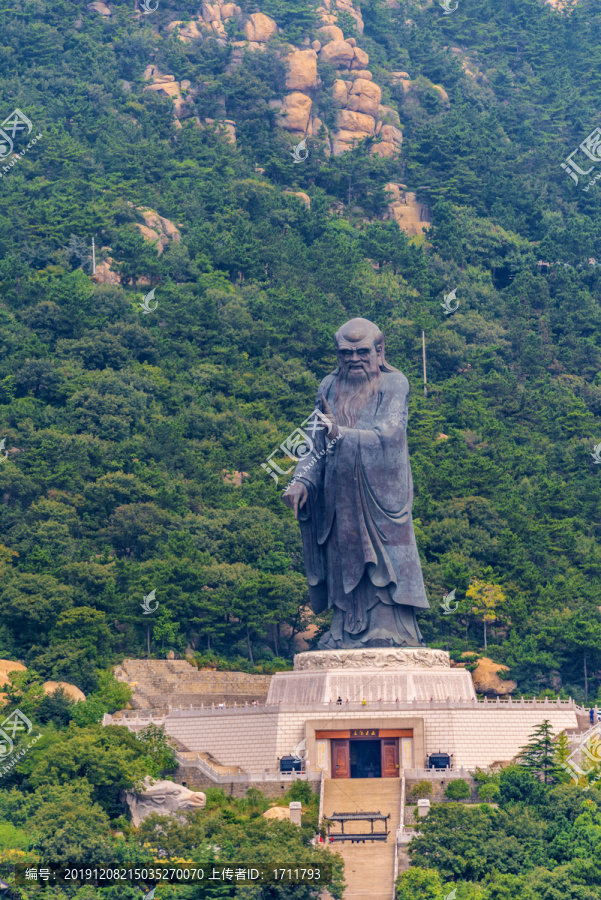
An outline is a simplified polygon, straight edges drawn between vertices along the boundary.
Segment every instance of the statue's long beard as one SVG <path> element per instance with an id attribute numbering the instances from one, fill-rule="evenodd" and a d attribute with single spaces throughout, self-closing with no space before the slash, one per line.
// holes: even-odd
<path id="1" fill-rule="evenodd" d="M 375 373 L 367 372 L 363 369 L 358 369 L 339 373 L 336 379 L 334 399 L 337 424 L 341 426 L 354 427 L 371 398 L 377 393 L 380 375 L 379 371 Z"/>

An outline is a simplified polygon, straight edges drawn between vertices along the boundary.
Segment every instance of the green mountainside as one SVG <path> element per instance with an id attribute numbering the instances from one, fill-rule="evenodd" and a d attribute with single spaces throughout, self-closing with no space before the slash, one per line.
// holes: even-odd
<path id="1" fill-rule="evenodd" d="M 559 165 L 598 125 L 601 10 L 590 1 L 563 12 L 535 0 L 461 2 L 451 16 L 435 4 L 363 2 L 364 34 L 345 10 L 338 22 L 367 54 L 384 103 L 398 114 L 404 136 L 401 155 L 375 157 L 373 135 L 352 151 L 328 157 L 323 132 L 307 140 L 308 158 L 296 165 L 291 151 L 299 139 L 279 126 L 276 114 L 285 92 L 285 48 L 313 39 L 320 24 L 313 0 L 242 3 L 243 15 L 260 9 L 282 29 L 261 51 L 232 57 L 244 36 L 235 20 L 226 24 L 227 38 L 183 41 L 168 24 L 198 17 L 196 2 L 162 0 L 152 15 L 136 13 L 133 0 L 110 2 L 110 17 L 75 1 L 16 0 L 0 12 L 0 79 L 4 116 L 18 107 L 42 137 L 0 179 L 0 406 L 6 458 L 0 463 L 0 657 L 21 660 L 44 679 L 65 680 L 94 693 L 101 670 L 125 656 L 145 656 L 149 627 L 152 653 L 193 648 L 232 665 L 270 672 L 291 662 L 290 634 L 306 627 L 306 591 L 299 530 L 276 485 L 261 465 L 310 413 L 318 382 L 334 366 L 333 333 L 348 317 L 375 319 L 387 337 L 387 357 L 411 382 L 409 437 L 416 496 L 413 514 L 431 609 L 420 615 L 420 626 L 430 646 L 481 652 L 487 623 L 487 654 L 507 666 L 521 693 L 554 692 L 594 701 L 601 686 L 600 477 L 592 452 L 601 439 L 600 193 L 575 185 Z M 425 235 L 407 236 L 388 214 L 387 183 L 403 184 L 431 209 L 432 225 Z M 163 92 L 144 90 L 148 65 L 188 85 L 189 117 L 176 120 L 173 100 Z M 324 125 L 335 121 L 333 65 L 321 62 L 314 102 Z M 162 253 L 140 233 L 145 208 L 174 224 L 181 239 L 167 239 Z M 100 264 L 121 284 L 95 284 L 90 277 L 92 237 Z M 235 122 L 235 144 L 216 126 L 198 127 L 195 117 Z M 156 616 L 143 616 L 140 602 L 154 590 L 160 605 Z M 442 597 L 453 589 L 460 604 L 456 615 L 443 615 Z M 421 331 L 427 348 L 428 397 L 422 389 Z M 445 316 L 442 298 L 454 289 L 459 308 Z M 158 308 L 147 315 L 140 304 L 152 287 Z M 410 91 L 390 73 L 408 72 Z"/>

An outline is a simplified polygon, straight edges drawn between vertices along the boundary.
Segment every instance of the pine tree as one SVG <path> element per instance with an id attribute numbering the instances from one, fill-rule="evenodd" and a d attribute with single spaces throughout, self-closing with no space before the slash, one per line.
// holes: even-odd
<path id="1" fill-rule="evenodd" d="M 536 727 L 530 737 L 528 744 L 521 748 L 521 752 L 518 757 L 519 764 L 529 769 L 540 777 L 545 784 L 553 783 L 556 779 L 557 772 L 556 749 L 550 721 L 546 720 Z"/>

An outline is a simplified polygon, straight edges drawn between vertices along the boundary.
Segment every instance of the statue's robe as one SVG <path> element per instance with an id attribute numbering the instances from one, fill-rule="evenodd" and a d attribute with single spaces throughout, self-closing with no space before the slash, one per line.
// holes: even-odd
<path id="1" fill-rule="evenodd" d="M 413 486 L 407 446 L 408 382 L 402 372 L 381 371 L 377 391 L 366 403 L 353 427 L 340 427 L 340 436 L 333 443 L 328 439 L 325 428 L 311 436 L 314 442 L 313 452 L 298 462 L 294 478 L 307 485 L 309 497 L 299 516 L 303 540 L 305 562 L 312 608 L 316 614 L 329 607 L 334 609 L 332 628 L 320 641 L 319 649 L 360 648 L 370 646 L 426 646 L 415 620 L 415 608 L 428 608 L 411 516 Z M 317 393 L 316 408 L 322 410 L 324 396 L 336 419 L 335 391 L 337 370 L 323 380 Z"/>

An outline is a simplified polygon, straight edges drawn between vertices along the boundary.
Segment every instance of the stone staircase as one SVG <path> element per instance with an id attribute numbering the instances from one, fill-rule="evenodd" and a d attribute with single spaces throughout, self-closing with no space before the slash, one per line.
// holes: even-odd
<path id="1" fill-rule="evenodd" d="M 267 697 L 271 675 L 254 675 L 238 672 L 221 672 L 210 670 L 199 670 L 184 660 L 126 660 L 114 670 L 118 681 L 127 682 L 133 690 L 131 705 L 134 709 L 141 709 L 167 712 L 170 707 L 191 707 L 209 706 L 213 703 L 251 703 L 254 699 L 263 704 Z"/>
<path id="2" fill-rule="evenodd" d="M 392 900 L 394 869 L 394 857 L 396 850 L 396 835 L 400 822 L 401 780 L 397 778 L 370 779 L 325 779 L 324 784 L 323 810 L 324 818 L 336 812 L 378 811 L 391 816 L 387 823 L 389 834 L 387 842 L 360 843 L 338 842 L 328 845 L 330 849 L 343 857 L 345 865 L 345 878 L 347 886 L 344 893 L 345 900 Z M 345 830 L 370 833 L 371 828 L 369 821 L 345 824 Z M 382 829 L 381 823 L 377 823 L 374 829 Z"/>

